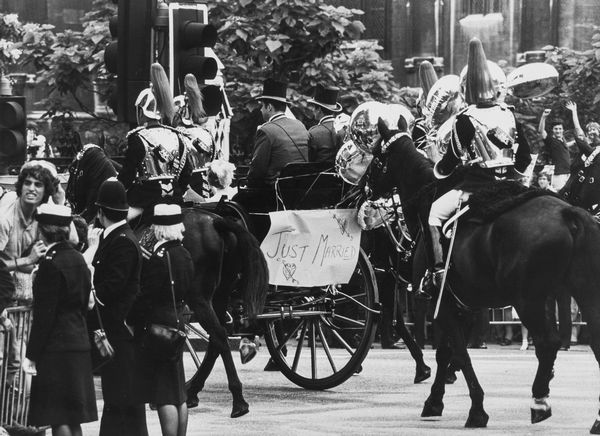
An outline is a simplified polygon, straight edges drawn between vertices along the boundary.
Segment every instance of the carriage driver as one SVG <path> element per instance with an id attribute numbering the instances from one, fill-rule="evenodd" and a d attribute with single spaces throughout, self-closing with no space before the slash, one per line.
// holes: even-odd
<path id="1" fill-rule="evenodd" d="M 118 176 L 118 180 L 122 182 L 127 190 L 129 208 L 128 221 L 139 216 L 146 210 L 151 211 L 153 206 L 160 202 L 168 202 L 180 197 L 185 189 L 190 171 L 187 162 L 187 154 L 189 149 L 187 138 L 183 133 L 161 122 L 161 118 L 166 121 L 164 114 L 169 112 L 157 104 L 157 95 L 169 88 L 168 80 L 165 73 L 160 64 L 153 64 L 151 70 L 154 86 L 141 91 L 135 102 L 139 127 L 127 133 L 127 147 L 124 164 Z M 169 104 L 173 105 L 171 97 Z"/>
<path id="2" fill-rule="evenodd" d="M 429 270 L 432 274 L 433 286 L 440 287 L 444 268 L 443 252 L 440 240 L 442 225 L 457 209 L 461 201 L 467 201 L 471 193 L 479 187 L 498 180 L 520 179 L 531 161 L 529 146 L 519 124 L 516 120 L 511 107 L 507 106 L 503 101 L 504 93 L 500 83 L 495 84 L 489 68 L 480 40 L 474 38 L 469 42 L 468 65 L 464 90 L 465 100 L 470 105 L 458 114 L 454 123 L 453 130 L 445 155 L 434 167 L 434 174 L 439 179 L 447 178 L 459 165 L 465 166 L 464 176 L 454 188 L 433 202 L 428 219 L 429 231 L 425 238 L 428 254 Z"/>

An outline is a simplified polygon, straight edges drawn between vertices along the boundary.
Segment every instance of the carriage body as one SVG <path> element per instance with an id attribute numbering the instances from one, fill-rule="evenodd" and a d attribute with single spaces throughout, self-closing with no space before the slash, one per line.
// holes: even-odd
<path id="1" fill-rule="evenodd" d="M 272 358 L 284 375 L 294 383 L 307 389 L 327 389 L 339 385 L 358 372 L 373 342 L 380 310 L 377 286 L 373 269 L 365 252 L 358 246 L 356 260 L 347 283 L 321 283 L 317 286 L 308 286 L 301 283 L 284 285 L 271 283 L 264 311 L 257 318 L 262 321 L 266 343 Z M 332 165 L 304 163 L 296 163 L 285 166 L 276 184 L 276 192 L 279 208 L 301 217 L 305 215 L 317 215 L 328 210 L 334 214 L 336 209 L 351 187 L 343 182 L 339 175 L 330 171 Z M 270 215 L 262 213 L 248 213 L 237 203 L 226 200 L 212 206 L 219 215 L 234 217 L 254 234 L 262 242 L 270 225 Z M 311 226 L 309 232 L 320 232 L 319 226 Z M 275 276 L 275 271 L 270 270 L 271 275 Z"/>

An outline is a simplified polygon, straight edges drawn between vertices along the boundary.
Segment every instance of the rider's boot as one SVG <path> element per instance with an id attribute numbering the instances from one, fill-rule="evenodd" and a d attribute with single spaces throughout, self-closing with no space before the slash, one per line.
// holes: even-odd
<path id="1" fill-rule="evenodd" d="M 424 233 L 427 252 L 428 270 L 425 275 L 422 285 L 417 294 L 424 298 L 431 298 L 432 294 L 441 284 L 444 268 L 444 263 L 443 250 L 440 239 L 441 237 L 441 228 L 437 226 L 429 225 Z"/>

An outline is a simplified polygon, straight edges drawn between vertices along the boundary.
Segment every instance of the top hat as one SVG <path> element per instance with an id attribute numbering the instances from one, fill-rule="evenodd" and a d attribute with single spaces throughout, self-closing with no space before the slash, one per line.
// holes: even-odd
<path id="1" fill-rule="evenodd" d="M 160 120 L 161 116 L 158 111 L 156 99 L 153 93 L 151 88 L 146 88 L 139 93 L 137 98 L 135 102 L 135 106 L 141 108 L 143 113 L 147 118 L 156 120 Z"/>
<path id="2" fill-rule="evenodd" d="M 287 83 L 282 82 L 274 79 L 269 78 L 264 81 L 263 88 L 263 94 L 256 98 L 257 100 L 266 99 L 279 101 L 284 103 L 288 102 L 286 97 L 287 89 Z"/>
<path id="3" fill-rule="evenodd" d="M 97 200 L 95 205 L 99 207 L 116 211 L 120 211 L 124 212 L 129 210 L 126 191 L 124 185 L 114 177 L 111 177 L 103 182 L 99 187 Z"/>
<path id="4" fill-rule="evenodd" d="M 68 227 L 72 221 L 71 209 L 69 207 L 62 205 L 58 205 L 50 203 L 44 203 L 37 208 L 36 220 L 41 224 L 52 225 L 63 227 Z"/>
<path id="5" fill-rule="evenodd" d="M 334 112 L 338 112 L 342 110 L 342 106 L 337 102 L 337 98 L 339 90 L 339 88 L 335 87 L 330 87 L 326 88 L 322 85 L 318 84 L 315 89 L 315 94 L 314 99 L 308 99 L 307 102 L 320 106 L 330 111 Z"/>
<path id="6" fill-rule="evenodd" d="M 154 213 L 152 219 L 152 224 L 157 225 L 168 226 L 172 225 L 181 224 L 183 221 L 182 211 L 180 206 L 175 204 L 157 204 L 154 208 Z"/>

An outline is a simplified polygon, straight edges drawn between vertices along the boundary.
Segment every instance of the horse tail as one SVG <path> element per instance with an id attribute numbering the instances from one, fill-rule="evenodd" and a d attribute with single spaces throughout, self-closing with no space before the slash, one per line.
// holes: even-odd
<path id="1" fill-rule="evenodd" d="M 587 212 L 583 209 L 571 206 L 562 210 L 562 216 L 573 239 L 573 245 L 571 259 L 571 277 L 572 283 L 576 284 L 573 289 L 573 294 L 587 287 L 591 283 L 596 284 L 600 282 L 600 253 L 597 248 L 600 246 L 600 227 L 595 219 Z"/>
<path id="2" fill-rule="evenodd" d="M 264 307 L 268 288 L 268 267 L 258 241 L 247 229 L 230 219 L 223 218 L 215 220 L 214 225 L 217 231 L 222 232 L 230 232 L 234 234 L 237 240 L 237 260 L 241 265 L 240 290 L 244 298 L 246 311 L 249 317 L 253 319 L 262 312 Z"/>

